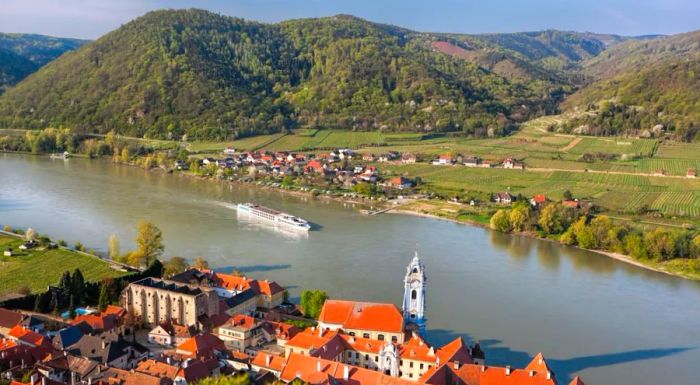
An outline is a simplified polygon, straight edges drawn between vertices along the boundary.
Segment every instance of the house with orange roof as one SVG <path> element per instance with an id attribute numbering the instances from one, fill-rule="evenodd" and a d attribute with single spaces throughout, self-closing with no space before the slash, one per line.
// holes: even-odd
<path id="1" fill-rule="evenodd" d="M 113 314 L 85 314 L 76 316 L 71 322 L 70 325 L 77 325 L 81 323 L 87 324 L 93 333 L 106 333 L 121 334 L 122 331 L 116 316 Z"/>
<path id="2" fill-rule="evenodd" d="M 398 308 L 393 304 L 362 302 L 329 299 L 325 301 L 319 317 L 319 327 L 323 329 L 340 330 L 349 335 L 378 340 L 402 343 L 404 339 L 404 319 Z"/>
<path id="3" fill-rule="evenodd" d="M 41 346 L 49 342 L 44 336 L 29 329 L 23 327 L 19 325 L 17 325 L 8 331 L 8 338 L 20 344 L 23 344 L 32 347 L 36 347 Z"/>
<path id="4" fill-rule="evenodd" d="M 431 385 L 557 385 L 553 372 L 549 368 L 540 352 L 525 369 L 513 369 L 509 366 L 505 367 L 488 366 L 477 364 L 463 364 L 457 361 L 447 362 L 436 368 L 428 372 L 418 380 Z M 572 381 L 572 385 L 577 385 L 577 383 Z"/>
<path id="5" fill-rule="evenodd" d="M 18 312 L 2 308 L 0 308 L 0 335 L 6 335 L 12 328 L 20 323 L 24 319 L 24 315 Z"/>
<path id="6" fill-rule="evenodd" d="M 247 348 L 257 346 L 266 341 L 265 335 L 263 330 L 262 323 L 253 317 L 245 315 L 239 314 L 232 317 L 224 324 L 214 329 L 214 334 L 222 340 L 227 348 L 241 352 L 245 352 Z"/>
<path id="7" fill-rule="evenodd" d="M 216 353 L 225 350 L 225 345 L 223 341 L 217 337 L 209 333 L 201 333 L 189 339 L 176 347 L 176 354 L 189 358 L 214 357 Z"/>
<path id="8" fill-rule="evenodd" d="M 286 363 L 286 357 L 284 356 L 272 354 L 268 352 L 258 352 L 255 356 L 251 362 L 251 370 L 255 372 L 259 372 L 263 370 L 268 371 L 272 373 L 278 378 L 280 377 L 282 369 Z"/>
<path id="9" fill-rule="evenodd" d="M 274 281 L 252 279 L 245 276 L 231 275 L 233 274 L 214 273 L 213 276 L 214 283 L 220 288 L 216 291 L 223 297 L 231 297 L 251 288 L 257 297 L 257 306 L 260 307 L 270 309 L 281 305 L 284 300 L 284 288 Z"/>
<path id="10" fill-rule="evenodd" d="M 288 341 L 298 334 L 301 331 L 298 327 L 281 322 L 276 322 L 267 320 L 262 323 L 264 333 L 266 334 L 266 339 L 269 341 L 276 340 L 277 346 L 284 347 Z"/>
<path id="11" fill-rule="evenodd" d="M 533 196 L 530 200 L 530 204 L 535 208 L 540 208 L 545 205 L 548 201 L 547 197 L 542 194 L 538 194 Z"/>

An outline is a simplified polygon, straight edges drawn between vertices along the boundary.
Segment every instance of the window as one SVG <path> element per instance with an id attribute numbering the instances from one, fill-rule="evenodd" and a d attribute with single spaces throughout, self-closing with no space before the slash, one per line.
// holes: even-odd
<path id="1" fill-rule="evenodd" d="M 411 295 L 411 299 L 415 300 L 417 297 L 417 292 L 414 288 L 414 290 L 412 290 Z"/>
<path id="2" fill-rule="evenodd" d="M 369 339 L 370 338 L 370 334 L 368 333 L 363 333 L 363 338 Z"/>
<path id="3" fill-rule="evenodd" d="M 378 362 L 378 356 L 375 356 L 374 359 L 375 362 Z"/>
<path id="4" fill-rule="evenodd" d="M 356 335 L 355 332 L 350 332 L 349 335 L 354 337 Z"/>
<path id="5" fill-rule="evenodd" d="M 369 355 L 367 354 L 365 354 L 365 360 L 368 361 L 369 361 Z"/>
<path id="6" fill-rule="evenodd" d="M 410 362 L 409 365 L 410 368 L 413 368 L 413 362 Z"/>
<path id="7" fill-rule="evenodd" d="M 379 334 L 378 336 L 378 340 L 381 341 L 385 340 L 384 339 L 384 335 L 383 334 Z"/>
<path id="8" fill-rule="evenodd" d="M 422 362 L 420 365 L 420 366 L 421 371 L 424 367 L 424 365 Z"/>
<path id="9" fill-rule="evenodd" d="M 397 336 L 392 336 L 392 339 L 391 337 L 392 342 L 397 343 L 398 341 L 398 340 Z"/>

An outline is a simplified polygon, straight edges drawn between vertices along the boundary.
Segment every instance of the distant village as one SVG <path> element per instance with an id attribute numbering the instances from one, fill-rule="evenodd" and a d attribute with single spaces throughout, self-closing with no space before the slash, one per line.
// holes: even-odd
<path id="1" fill-rule="evenodd" d="M 355 152 L 349 149 L 339 149 L 319 154 L 282 151 L 273 152 L 265 151 L 246 151 L 240 152 L 232 148 L 226 148 L 219 158 L 206 157 L 189 164 L 182 160 L 175 161 L 176 170 L 187 170 L 194 166 L 200 169 L 215 170 L 221 178 L 225 178 L 227 172 L 232 174 L 238 172 L 245 177 L 252 174 L 280 179 L 286 176 L 293 178 L 303 176 L 319 179 L 336 187 L 349 191 L 358 191 L 355 187 L 359 184 L 367 184 L 380 187 L 385 194 L 391 193 L 405 195 L 414 193 L 419 181 L 409 176 L 397 176 L 383 177 L 381 171 L 381 164 L 413 164 L 422 162 L 440 166 L 454 166 L 524 170 L 525 163 L 512 157 L 505 158 L 500 162 L 493 162 L 474 156 L 443 154 L 433 158 L 420 159 L 413 153 L 392 151 L 379 154 Z M 510 205 L 517 197 L 507 191 L 492 193 L 491 203 Z M 550 200 L 542 195 L 537 195 L 529 198 L 530 203 L 537 208 Z M 563 205 L 579 207 L 581 203 L 576 200 L 570 199 L 562 201 Z M 469 204 L 474 205 L 478 203 L 472 200 Z"/>
<path id="2" fill-rule="evenodd" d="M 78 308 L 75 315 L 56 315 L 0 308 L 0 380 L 15 385 L 191 385 L 209 377 L 245 375 L 256 385 L 298 382 L 322 385 L 489 385 L 506 384 L 529 385 L 554 385 L 558 383 L 544 356 L 538 353 L 525 368 L 489 365 L 487 355 L 477 341 L 470 345 L 461 336 L 441 346 L 431 345 L 426 313 L 426 268 L 417 253 L 407 266 L 403 283 L 404 295 L 400 305 L 351 300 L 325 299 L 317 319 L 304 318 L 299 306 L 286 301 L 285 289 L 276 282 L 194 268 L 168 278 L 146 277 L 133 281 L 121 291 L 119 304 L 108 305 L 104 309 Z M 582 385 L 580 378 L 574 378 L 569 385 Z"/>

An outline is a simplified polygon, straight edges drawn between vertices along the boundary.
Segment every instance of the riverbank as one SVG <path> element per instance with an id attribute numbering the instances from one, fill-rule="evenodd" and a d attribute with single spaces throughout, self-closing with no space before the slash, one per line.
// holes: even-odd
<path id="1" fill-rule="evenodd" d="M 641 261 L 627 255 L 603 250 L 593 249 L 586 249 L 575 246 L 569 246 L 588 251 L 625 263 L 648 270 L 672 276 L 691 280 L 700 281 L 700 274 L 687 271 L 688 267 L 682 261 L 674 260 L 663 263 L 652 261 Z M 411 210 L 404 207 L 396 208 L 392 208 L 385 212 L 388 214 L 393 214 L 408 215 L 446 221 L 466 225 L 475 226 L 494 231 L 489 225 L 481 222 L 448 217 L 429 213 L 422 210 Z M 562 244 L 558 240 L 550 238 L 541 237 L 536 232 L 520 232 L 509 234 L 512 235 L 525 236 L 535 239 Z M 428 202 L 420 202 L 425 204 Z"/>

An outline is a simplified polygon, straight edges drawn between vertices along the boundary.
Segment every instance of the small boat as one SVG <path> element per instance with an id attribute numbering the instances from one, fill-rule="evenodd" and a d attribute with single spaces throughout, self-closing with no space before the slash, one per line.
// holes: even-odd
<path id="1" fill-rule="evenodd" d="M 61 154 L 62 153 L 56 154 L 51 154 L 50 157 L 52 159 L 62 159 L 64 160 L 70 158 L 70 153 L 66 151 L 65 151 Z"/>
<path id="2" fill-rule="evenodd" d="M 308 221 L 296 216 L 282 212 L 263 206 L 251 203 L 239 203 L 237 206 L 237 211 L 242 214 L 247 214 L 252 217 L 291 229 L 302 231 L 309 231 L 311 227 Z"/>

